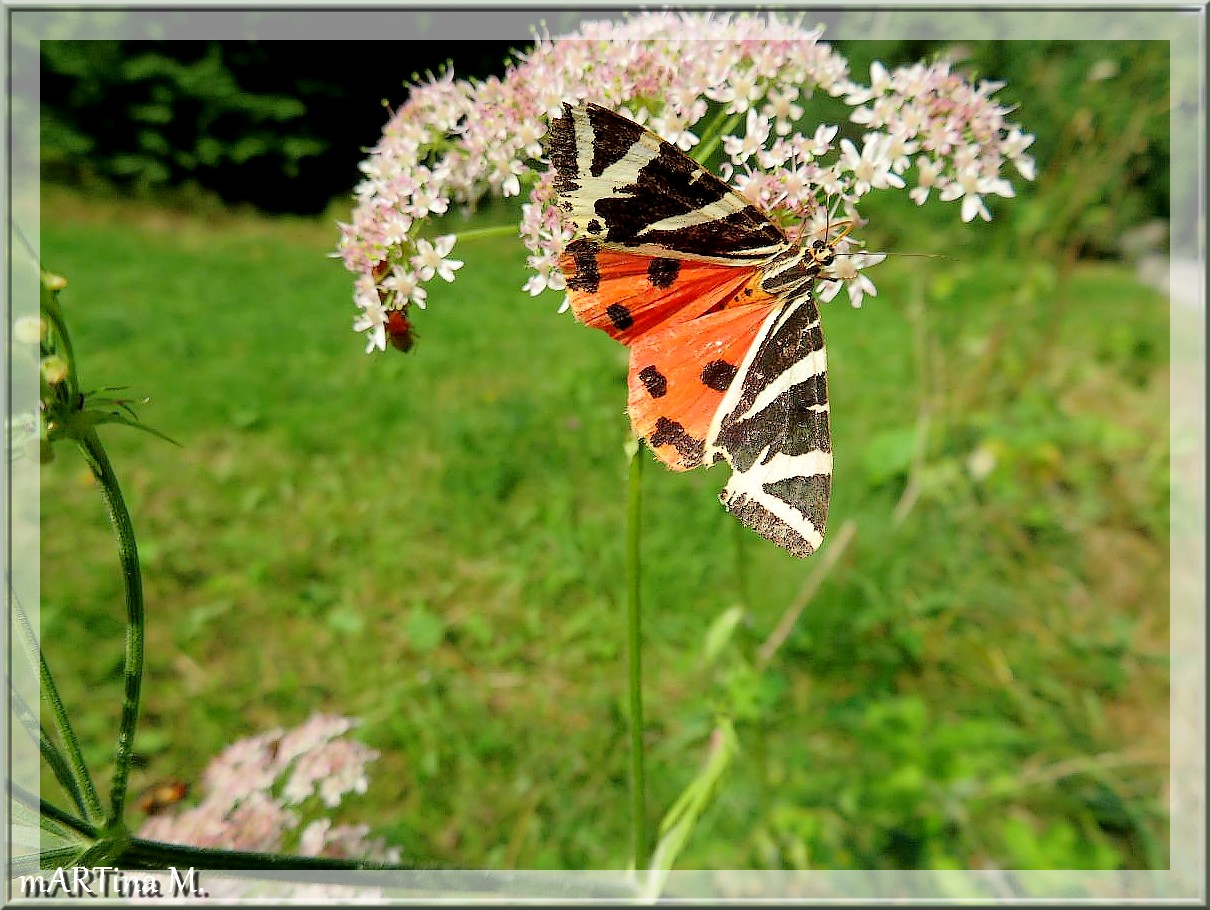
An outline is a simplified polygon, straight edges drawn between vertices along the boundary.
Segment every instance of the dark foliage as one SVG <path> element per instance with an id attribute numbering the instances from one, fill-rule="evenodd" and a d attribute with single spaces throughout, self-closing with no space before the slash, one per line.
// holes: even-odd
<path id="1" fill-rule="evenodd" d="M 437 42 L 360 42 L 63 41 L 42 43 L 42 177 L 68 183 L 103 183 L 146 193 L 192 184 L 215 194 L 227 203 L 246 202 L 268 212 L 315 213 L 354 187 L 365 148 L 376 143 L 388 114 L 383 103 L 395 108 L 407 99 L 406 81 L 415 73 L 436 72 L 449 58 L 451 46 Z M 480 41 L 461 44 L 455 71 L 462 77 L 502 72 L 510 43 Z"/>

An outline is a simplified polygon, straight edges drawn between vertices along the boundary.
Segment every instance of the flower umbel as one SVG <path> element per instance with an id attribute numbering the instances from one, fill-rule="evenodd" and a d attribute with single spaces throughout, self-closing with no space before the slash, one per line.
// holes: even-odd
<path id="1" fill-rule="evenodd" d="M 408 101 L 394 114 L 362 168 L 351 222 L 342 225 L 338 254 L 357 277 L 355 330 L 367 335 L 367 351 L 386 348 L 389 314 L 427 305 L 429 281 L 452 282 L 463 261 L 450 258 L 454 235 L 421 236 L 430 218 L 455 206 L 470 208 L 485 196 L 526 196 L 519 231 L 534 271 L 523 287 L 532 295 L 565 287 L 557 260 L 573 234 L 557 211 L 542 144 L 550 118 L 562 114 L 562 104 L 588 100 L 619 111 L 701 160 L 721 147 L 722 176 L 791 234 L 820 215 L 861 228 L 860 198 L 874 191 L 907 190 L 915 202 L 962 200 L 961 219 L 991 218 L 987 197 L 1013 195 L 1012 185 L 1001 173 L 1008 163 L 1026 180 L 1034 177 L 1034 162 L 1025 152 L 1034 139 L 1006 119 L 1008 110 L 994 102 L 997 83 L 970 84 L 943 61 L 894 69 L 873 63 L 868 86 L 850 79 L 847 61 L 813 31 L 772 14 L 643 13 L 622 21 L 590 21 L 567 37 L 538 36 L 531 51 L 516 58 L 502 78 L 458 80 L 450 70 L 411 87 Z M 846 102 L 863 134 L 836 142 L 840 124 L 815 124 L 809 133 L 800 132 L 808 100 L 818 91 Z M 838 256 L 839 269 L 824 277 L 846 284 L 854 306 L 876 289 L 861 271 L 875 260 Z M 837 252 L 861 249 L 851 236 Z"/>
<path id="2" fill-rule="evenodd" d="M 315 714 L 301 726 L 288 731 L 279 729 L 237 741 L 213 759 L 203 774 L 204 798 L 200 804 L 176 813 L 164 812 L 148 817 L 138 836 L 163 841 L 205 847 L 273 852 L 284 850 L 288 838 L 294 838 L 298 852 L 304 855 L 367 859 L 390 863 L 400 862 L 400 850 L 368 836 L 368 827 L 333 826 L 329 818 L 311 820 L 297 835 L 305 806 L 318 800 L 324 809 L 336 808 L 347 793 L 364 793 L 369 785 L 365 768 L 379 753 L 345 736 L 356 723 L 350 719 L 332 715 Z"/>

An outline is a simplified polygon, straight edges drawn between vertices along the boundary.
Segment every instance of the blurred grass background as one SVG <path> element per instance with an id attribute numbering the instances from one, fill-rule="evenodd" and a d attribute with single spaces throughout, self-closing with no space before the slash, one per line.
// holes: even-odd
<path id="1" fill-rule="evenodd" d="M 853 539 L 768 667 L 759 670 L 751 654 L 802 594 L 815 568 L 736 528 L 714 498 L 726 471 L 644 472 L 644 617 L 651 825 L 696 774 L 718 716 L 735 719 L 742 749 L 732 776 L 682 854 L 680 868 L 1167 868 L 1168 856 L 1168 314 L 1163 296 L 1137 282 L 1123 240 L 1166 213 L 1166 57 L 1161 45 L 1081 43 L 968 47 L 979 73 L 1008 80 L 1017 121 L 1038 134 L 1039 181 L 997 206 L 993 225 L 958 226 L 956 208 L 889 201 L 869 208 L 871 247 L 951 258 L 891 257 L 874 271 L 880 294 L 856 312 L 839 300 L 826 306 L 836 470 L 831 533 L 852 522 Z M 196 783 L 207 760 L 234 739 L 326 710 L 362 718 L 361 737 L 381 751 L 368 793 L 345 806 L 344 821 L 367 822 L 413 859 L 473 868 L 613 868 L 629 861 L 623 600 L 625 350 L 555 312 L 559 296 L 527 297 L 523 249 L 507 236 L 460 244 L 458 282 L 433 291 L 413 354 L 364 357 L 351 326 L 351 280 L 330 253 L 345 200 L 321 216 L 269 215 L 219 202 L 186 179 L 75 179 L 66 163 L 105 159 L 55 153 L 42 196 L 42 264 L 71 282 L 64 295 L 85 388 L 125 385 L 148 423 L 182 443 L 181 449 L 120 428 L 103 430 L 138 530 L 149 614 L 147 674 L 134 789 L 174 775 Z M 109 761 L 120 699 L 123 614 L 111 535 L 83 463 L 66 450 L 42 471 L 42 631 L 50 659 L 94 769 Z M 737 604 L 745 610 L 736 634 L 711 661 L 702 656 L 708 627 Z M 929 47 L 843 45 L 859 75 L 866 59 L 906 62 Z M 454 229 L 516 221 L 516 210 L 496 204 Z"/>

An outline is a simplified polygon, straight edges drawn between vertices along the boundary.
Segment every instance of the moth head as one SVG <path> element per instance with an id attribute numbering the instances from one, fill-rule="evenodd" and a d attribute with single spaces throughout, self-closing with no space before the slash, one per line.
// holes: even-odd
<path id="1" fill-rule="evenodd" d="M 826 268 L 833 263 L 837 255 L 836 247 L 852 230 L 854 226 L 850 221 L 836 236 L 825 239 L 816 239 L 811 242 L 809 252 L 814 263 L 821 268 Z"/>

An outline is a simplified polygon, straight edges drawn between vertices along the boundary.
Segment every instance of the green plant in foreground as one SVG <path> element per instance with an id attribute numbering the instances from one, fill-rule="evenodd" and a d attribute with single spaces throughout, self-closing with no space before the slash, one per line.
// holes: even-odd
<path id="1" fill-rule="evenodd" d="M 39 813 L 40 827 L 59 844 L 35 857 L 24 857 L 15 863 L 18 873 L 54 866 L 112 866 L 129 869 L 158 869 L 172 864 L 212 869 L 237 868 L 315 869 L 330 868 L 400 868 L 397 855 L 330 825 L 303 831 L 303 845 L 316 856 L 328 847 L 354 854 L 357 848 L 395 862 L 387 864 L 370 860 L 302 857 L 177 846 L 133 835 L 127 823 L 127 784 L 130 773 L 144 671 L 143 656 L 146 625 L 141 572 L 133 524 L 115 472 L 97 432 L 99 425 L 113 422 L 163 436 L 137 420 L 129 401 L 100 393 L 82 393 L 69 330 L 59 296 L 67 281 L 44 270 L 41 274 L 41 320 L 36 331 L 23 334 L 39 343 L 41 368 L 40 427 L 42 459 L 53 458 L 57 443 L 75 443 L 95 479 L 117 538 L 126 610 L 124 688 L 108 803 L 104 806 L 80 749 L 70 718 L 35 633 L 20 605 L 15 605 L 16 625 L 27 654 L 39 669 L 42 697 L 51 710 L 53 732 L 37 724 L 32 708 L 22 705 L 21 718 L 28 732 L 39 741 L 41 753 L 72 804 L 69 811 L 19 790 L 18 803 Z M 301 731 L 291 740 L 274 733 L 274 747 L 260 763 L 244 764 L 242 773 L 210 776 L 221 809 L 211 823 L 232 824 L 236 811 L 256 812 L 254 799 L 260 797 L 262 819 L 271 803 L 255 783 L 271 769 L 266 786 L 289 770 L 292 776 L 282 785 L 287 801 L 299 802 L 316 789 L 327 806 L 336 805 L 344 791 L 366 787 L 360 768 L 371 755 L 356 752 L 356 745 L 333 740 L 349 726 L 339 719 L 314 732 Z M 223 810 L 221 778 L 241 787 Z M 188 826 L 174 828 L 161 820 L 148 826 L 152 832 L 181 834 Z M 244 754 L 258 745 L 256 740 L 241 746 Z"/>

